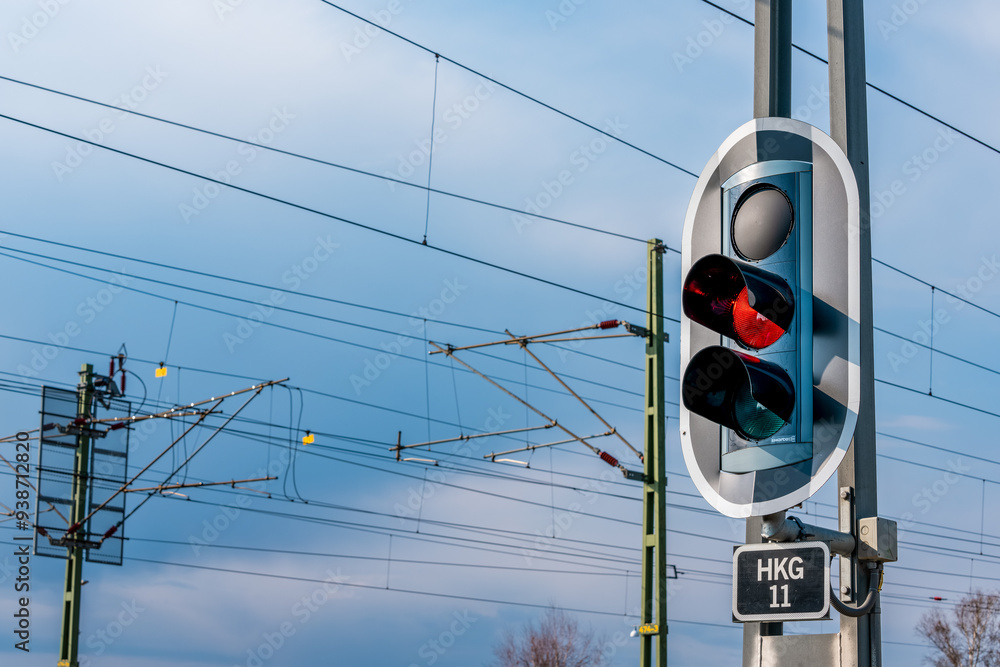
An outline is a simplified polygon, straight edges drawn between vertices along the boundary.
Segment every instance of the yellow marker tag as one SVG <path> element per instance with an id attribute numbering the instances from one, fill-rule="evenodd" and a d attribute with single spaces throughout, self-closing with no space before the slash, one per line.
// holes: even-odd
<path id="1" fill-rule="evenodd" d="M 315 439 L 315 435 L 313 434 L 307 434 L 309 435 L 304 436 L 302 440 L 304 445 L 308 445 L 313 443 Z"/>
<path id="2" fill-rule="evenodd" d="M 155 369 L 155 377 L 157 378 L 161 378 L 166 376 L 167 374 L 167 368 L 165 367 L 160 367 Z"/>

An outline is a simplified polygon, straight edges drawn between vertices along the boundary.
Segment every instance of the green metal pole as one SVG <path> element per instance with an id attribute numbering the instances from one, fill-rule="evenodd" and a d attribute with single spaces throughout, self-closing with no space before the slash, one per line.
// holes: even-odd
<path id="1" fill-rule="evenodd" d="M 62 631 L 58 667 L 78 667 L 79 632 L 82 574 L 82 570 L 85 553 L 83 548 L 79 546 L 68 547 L 62 621 Z M 86 516 L 89 485 L 89 465 L 90 441 L 86 433 L 90 426 L 85 423 L 80 425 L 82 431 L 77 437 L 77 447 L 75 463 L 75 473 L 72 489 L 73 505 L 70 517 L 70 525 L 74 525 Z M 78 387 L 78 409 L 77 416 L 85 419 L 90 417 L 94 390 L 92 364 L 83 364 L 80 373 L 80 383 Z M 73 535 L 86 535 L 84 526 Z"/>
<path id="2" fill-rule="evenodd" d="M 653 667 L 653 638 L 656 637 L 655 663 L 656 667 L 667 667 L 667 622 L 666 483 L 664 392 L 665 379 L 664 362 L 663 287 L 662 259 L 663 245 L 659 239 L 648 240 L 647 320 L 646 373 L 644 441 L 644 465 L 642 587 L 642 603 L 641 618 L 643 626 L 656 626 L 656 635 L 642 633 L 640 649 L 641 667 Z"/>

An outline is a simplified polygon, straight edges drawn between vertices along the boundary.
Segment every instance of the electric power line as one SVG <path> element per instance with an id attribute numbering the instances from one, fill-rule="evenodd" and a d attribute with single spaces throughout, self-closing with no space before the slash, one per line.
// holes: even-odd
<path id="1" fill-rule="evenodd" d="M 113 110 L 119 113 L 125 113 L 195 132 L 254 147 L 263 150 L 323 165 L 427 192 L 429 194 L 436 194 L 475 204 L 552 222 L 563 225 L 635 242 L 646 244 L 647 240 L 592 226 L 531 212 L 476 198 L 422 185 L 385 175 L 282 149 L 271 145 L 257 143 L 249 139 L 243 139 L 191 125 L 140 112 L 133 109 L 119 107 L 81 96 L 68 93 L 51 88 L 0 75 L 0 79 Z"/>
<path id="2" fill-rule="evenodd" d="M 275 286 L 158 262 L 129 255 L 125 255 L 13 232 L 6 230 L 0 230 L 0 234 L 86 253 L 104 256 L 218 280 L 268 290 L 279 290 Z M 414 315 L 383 308 L 306 292 L 295 292 L 294 294 L 303 298 L 346 306 L 412 320 Z M 639 367 L 585 352 L 571 347 L 555 344 L 550 345 L 555 348 L 573 354 L 603 361 L 607 363 L 638 371 L 644 370 Z M 421 317 L 428 323 L 467 330 L 502 335 L 502 331 L 456 322 Z M 15 252 L 25 252 L 11 248 L 5 248 Z M 52 259 L 59 260 L 53 256 L 40 255 Z M 416 336 L 406 336 L 407 338 L 422 339 Z M 389 332 L 395 335 L 402 335 L 401 332 Z"/>
<path id="3" fill-rule="evenodd" d="M 873 83 L 866 81 L 866 86 L 876 91 L 918 113 L 952 130 L 994 152 L 1000 154 L 999 149 L 945 121 L 939 117 L 926 111 Z M 699 0 L 702 2 L 715 8 L 749 26 L 754 27 L 755 23 L 726 8 L 710 0 Z M 829 60 L 792 42 L 791 46 L 802 53 L 824 64 L 829 65 Z"/>
<path id="4" fill-rule="evenodd" d="M 329 213 L 255 190 L 217 179 L 159 161 L 105 145 L 11 116 L 0 114 L 1 118 L 75 141 L 81 142 L 110 152 L 212 183 L 301 211 L 339 222 L 410 244 L 430 249 L 449 256 L 533 281 L 645 314 L 645 309 L 604 297 L 590 292 L 459 252 L 430 244 L 424 244 L 420 241 L 403 235 Z M 664 319 L 675 322 L 680 322 L 675 318 L 660 316 Z"/>
<path id="5" fill-rule="evenodd" d="M 385 349 L 261 319 L 254 321 L 261 325 L 289 331 L 381 354 L 385 353 Z M 200 310 L 243 320 L 245 316 L 211 307 L 143 290 L 127 285 L 117 285 L 119 289 L 136 293 Z M 363 329 L 421 340 L 420 338 L 358 323 L 349 322 L 329 317 L 283 307 L 271 304 L 268 308 L 347 325 Z M 257 305 L 256 301 L 132 274 L 121 272 L 114 272 L 120 275 L 230 300 Z M 102 283 L 108 282 L 98 277 L 88 275 L 0 252 L 0 256 L 48 269 L 54 271 Z M 566 374 L 570 379 L 637 396 L 643 396 L 638 392 L 572 375 Z M 71 261 L 8 248 L 9 250 L 95 270 L 112 272 L 112 270 Z M 424 358 L 411 356 L 400 351 L 395 357 L 421 363 L 428 363 L 443 368 L 445 365 L 435 362 L 427 362 Z M 508 363 L 517 364 L 513 360 L 475 350 L 477 354 Z M 637 411 L 641 409 L 597 399 L 589 399 L 623 409 Z M 530 385 L 533 388 L 548 392 L 561 393 L 552 388 Z M 499 378 L 507 382 L 515 382 L 505 378 Z"/>

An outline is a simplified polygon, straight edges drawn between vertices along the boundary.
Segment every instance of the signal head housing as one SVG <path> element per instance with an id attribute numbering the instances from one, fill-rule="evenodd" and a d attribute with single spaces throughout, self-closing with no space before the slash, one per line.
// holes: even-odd
<path id="1" fill-rule="evenodd" d="M 815 127 L 786 118 L 760 118 L 743 125 L 724 142 L 700 175 L 686 215 L 682 251 L 681 388 L 680 431 L 685 462 L 699 491 L 718 511 L 733 517 L 759 516 L 787 509 L 811 497 L 836 470 L 852 440 L 860 401 L 859 274 L 859 198 L 853 171 L 846 156 L 833 140 Z"/>

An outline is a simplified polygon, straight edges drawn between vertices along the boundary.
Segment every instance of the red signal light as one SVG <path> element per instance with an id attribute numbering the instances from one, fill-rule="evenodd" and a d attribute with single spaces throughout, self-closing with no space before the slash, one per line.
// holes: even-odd
<path id="1" fill-rule="evenodd" d="M 777 275 L 746 263 L 715 254 L 704 257 L 691 268 L 683 286 L 682 305 L 685 316 L 712 330 L 733 339 L 747 349 L 758 350 L 770 346 L 785 334 L 791 324 L 795 309 L 794 297 L 787 283 Z"/>
<path id="2" fill-rule="evenodd" d="M 744 287 L 733 304 L 732 309 L 733 325 L 740 342 L 751 349 L 760 349 L 771 345 L 785 333 L 785 329 L 776 324 L 750 305 L 748 289 Z"/>

